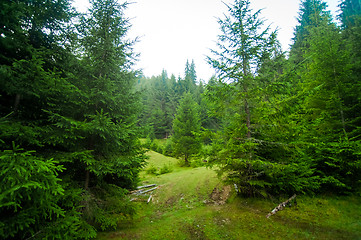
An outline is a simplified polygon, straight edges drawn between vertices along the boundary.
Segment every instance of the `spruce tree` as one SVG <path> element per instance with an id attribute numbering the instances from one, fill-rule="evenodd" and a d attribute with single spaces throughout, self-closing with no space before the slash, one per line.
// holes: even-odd
<path id="1" fill-rule="evenodd" d="M 183 157 L 186 165 L 189 165 L 191 157 L 199 153 L 200 147 L 201 149 L 201 144 L 199 136 L 200 132 L 200 119 L 198 113 L 198 107 L 196 103 L 192 98 L 192 96 L 190 93 L 186 93 L 181 101 L 179 106 L 177 110 L 177 113 L 173 122 L 173 130 L 172 141 L 174 144 L 174 150 L 176 155 Z"/>
<path id="2" fill-rule="evenodd" d="M 208 61 L 217 71 L 219 77 L 225 81 L 234 83 L 239 90 L 239 100 L 243 107 L 240 107 L 239 111 L 245 118 L 244 122 L 247 129 L 246 137 L 251 138 L 252 127 L 251 122 L 252 92 L 254 84 L 255 69 L 260 60 L 263 50 L 268 44 L 267 38 L 271 35 L 268 27 L 262 29 L 264 22 L 259 18 L 260 11 L 252 12 L 249 0 L 237 0 L 231 5 L 227 5 L 229 14 L 223 19 L 218 20 L 222 33 L 219 37 L 218 44 L 219 50 L 212 50 L 214 57 L 208 57 Z"/>
<path id="3" fill-rule="evenodd" d="M 123 187 L 131 187 L 135 183 L 133 177 L 123 175 L 126 170 L 135 174 L 140 165 L 137 158 L 138 152 L 136 123 L 139 100 L 135 91 L 136 75 L 130 69 L 132 62 L 131 42 L 125 39 L 126 34 L 130 26 L 128 21 L 124 16 L 124 10 L 127 5 L 118 3 L 112 0 L 100 0 L 91 2 L 92 6 L 87 17 L 83 18 L 80 26 L 81 42 L 83 49 L 83 54 L 78 76 L 74 80 L 82 91 L 85 106 L 75 115 L 77 121 L 84 121 L 84 138 L 78 146 L 79 151 L 82 148 L 92 151 L 93 160 L 85 163 L 86 172 L 85 183 L 86 190 L 92 184 L 97 184 L 90 179 L 91 175 L 96 179 L 108 180 L 113 179 L 109 182 Z"/>
<path id="4" fill-rule="evenodd" d="M 298 51 L 291 51 L 290 60 L 303 59 L 295 68 L 296 76 L 299 80 L 296 93 L 298 107 L 292 107 L 295 111 L 291 114 L 299 117 L 294 127 L 293 140 L 299 147 L 300 153 L 297 157 L 303 162 L 307 163 L 315 168 L 314 175 L 319 178 L 320 187 L 325 191 L 332 191 L 345 193 L 357 189 L 358 178 L 356 172 L 360 170 L 357 164 L 359 157 L 356 149 L 358 144 L 357 140 L 358 124 L 360 118 L 357 113 L 360 106 L 355 93 L 360 86 L 357 82 L 352 79 L 352 60 L 350 60 L 351 53 L 346 40 L 342 38 L 340 29 L 334 24 L 328 12 L 324 10 L 325 4 L 321 1 L 305 1 L 301 9 L 303 13 L 302 19 L 308 19 L 295 28 L 304 30 L 301 38 L 296 38 L 302 31 L 295 32 L 295 37 L 299 42 L 295 42 L 291 49 Z"/>
<path id="5" fill-rule="evenodd" d="M 69 80 L 71 62 L 76 61 L 67 44 L 71 41 L 66 28 L 71 26 L 72 12 L 69 1 L 65 0 L 53 1 L 36 1 L 0 1 L 0 50 L 0 160 L 1 189 L 0 204 L 0 238 L 9 239 L 40 239 L 49 238 L 75 239 L 96 237 L 94 229 L 82 220 L 77 210 L 81 200 L 80 191 L 74 190 L 72 186 L 68 181 L 64 181 L 65 169 L 55 155 L 64 149 L 53 141 L 57 134 L 49 113 L 61 109 L 65 112 L 71 112 L 76 101 L 70 102 L 77 98 L 76 88 Z M 61 160 L 67 159 L 66 155 L 61 154 Z M 61 134 L 68 136 L 65 132 Z"/>
<path id="6" fill-rule="evenodd" d="M 361 78 L 361 12 L 361 2 L 352 0 L 344 0 L 340 5 L 342 10 L 340 16 L 339 16 L 342 23 L 342 38 L 345 42 L 345 47 L 350 55 L 348 56 L 349 62 L 349 66 L 351 69 L 351 73 L 348 77 L 347 86 L 347 90 L 345 102 L 348 106 L 346 110 L 346 118 L 351 120 L 349 127 L 350 137 L 360 139 L 361 133 L 361 98 L 360 96 L 361 86 L 360 82 Z"/>
<path id="7" fill-rule="evenodd" d="M 358 0 L 343 0 L 340 4 L 341 12 L 339 15 L 343 28 L 346 28 L 351 27 L 358 24 L 360 20 L 361 10 L 361 2 Z"/>
<path id="8" fill-rule="evenodd" d="M 303 55 L 306 50 L 309 46 L 307 40 L 309 36 L 309 28 L 312 27 L 318 26 L 320 22 L 325 20 L 330 22 L 330 13 L 326 11 L 326 6 L 327 6 L 325 2 L 321 0 L 303 0 L 300 5 L 299 15 L 297 19 L 298 23 L 294 30 L 293 44 L 291 46 L 290 55 L 290 59 L 296 64 L 298 64 L 304 60 L 304 56 Z"/>
<path id="9" fill-rule="evenodd" d="M 74 92 L 70 97 L 69 108 L 64 107 L 47 112 L 53 125 L 52 129 L 54 133 L 50 140 L 60 151 L 64 151 L 66 171 L 69 177 L 83 189 L 85 207 L 82 212 L 82 216 L 90 223 L 98 226 L 102 229 L 112 228 L 116 227 L 122 214 L 132 214 L 135 210 L 124 201 L 125 189 L 130 189 L 136 186 L 139 172 L 144 160 L 138 139 L 138 132 L 137 121 L 139 106 L 139 99 L 135 89 L 136 79 L 136 72 L 131 70 L 133 55 L 131 47 L 133 43 L 125 38 L 130 25 L 124 14 L 127 5 L 110 0 L 91 1 L 91 2 L 92 5 L 87 16 L 83 16 L 78 27 L 79 37 L 78 61 L 73 64 L 73 73 L 68 77 L 73 85 Z M 118 212 L 117 217 L 112 216 L 111 212 Z M 107 202 L 106 207 L 99 202 Z M 98 188 L 104 189 L 99 193 Z"/>
<path id="10" fill-rule="evenodd" d="M 220 50 L 214 52 L 215 58 L 208 57 L 209 61 L 218 72 L 219 81 L 211 86 L 207 87 L 207 98 L 213 102 L 213 114 L 222 119 L 221 130 L 217 132 L 212 139 L 212 149 L 209 163 L 220 166 L 221 173 L 225 174 L 228 181 L 237 184 L 240 194 L 248 196 L 262 196 L 266 197 L 270 194 L 301 192 L 317 188 L 318 184 L 312 176 L 313 172 L 306 163 L 294 161 L 292 152 L 288 150 L 289 146 L 281 136 L 278 130 L 281 122 L 276 119 L 281 116 L 276 116 L 280 100 L 287 95 L 288 88 L 285 80 L 281 80 L 283 74 L 285 61 L 284 56 L 277 41 L 277 32 L 270 32 L 269 27 L 263 27 L 263 22 L 260 18 L 260 11 L 252 12 L 249 1 L 235 1 L 233 5 L 229 6 L 229 13 L 224 20 L 219 20 L 222 32 L 218 44 Z"/>

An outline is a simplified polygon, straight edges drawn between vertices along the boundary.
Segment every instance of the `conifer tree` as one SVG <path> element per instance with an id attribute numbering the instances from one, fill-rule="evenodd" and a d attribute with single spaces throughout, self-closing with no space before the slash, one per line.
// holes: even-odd
<path id="1" fill-rule="evenodd" d="M 65 27 L 71 27 L 72 11 L 68 0 L 51 1 L 0 1 L 0 50 L 0 173 L 1 177 L 0 216 L 0 239 L 40 239 L 49 238 L 75 239 L 95 237 L 95 232 L 93 228 L 82 220 L 77 209 L 81 201 L 80 192 L 75 190 L 60 179 L 64 176 L 65 168 L 59 164 L 59 159 L 54 160 L 56 153 L 65 150 L 53 141 L 56 136 L 49 112 L 63 109 L 62 113 L 74 111 L 74 98 L 77 98 L 76 87 L 72 85 L 68 78 L 71 62 L 75 60 L 70 51 L 68 44 L 71 40 Z M 65 154 L 62 159 L 67 158 Z"/>
<path id="2" fill-rule="evenodd" d="M 359 24 L 360 18 L 359 20 L 361 13 L 361 2 L 358 0 L 343 0 L 340 4 L 341 12 L 339 16 L 340 19 L 344 28 L 352 27 L 353 25 L 357 25 L 358 22 Z"/>
<path id="3" fill-rule="evenodd" d="M 260 10 L 253 13 L 251 9 L 249 0 L 237 0 L 231 5 L 227 5 L 229 14 L 223 19 L 218 19 L 222 33 L 219 37 L 218 46 L 220 50 L 213 50 L 214 57 L 208 57 L 208 61 L 217 71 L 220 78 L 233 83 L 239 88 L 239 99 L 242 106 L 238 112 L 244 115 L 247 132 L 246 137 L 251 139 L 251 120 L 252 88 L 254 85 L 254 70 L 259 63 L 263 50 L 268 44 L 267 38 L 271 35 L 268 27 L 262 29 L 264 22 L 259 18 Z"/>
<path id="4" fill-rule="evenodd" d="M 281 124 L 273 115 L 278 111 L 276 103 L 282 97 L 280 86 L 284 87 L 288 85 L 279 80 L 283 73 L 284 58 L 277 41 L 276 32 L 271 33 L 268 27 L 263 27 L 263 22 L 259 17 L 260 11 L 253 12 L 250 8 L 250 1 L 235 1 L 233 5 L 229 6 L 229 16 L 226 15 L 224 20 L 219 20 L 222 32 L 218 44 L 220 51 L 213 51 L 215 58 L 208 57 L 209 61 L 218 72 L 219 82 L 207 88 L 207 96 L 213 103 L 216 116 L 221 116 L 222 122 L 222 128 L 213 138 L 210 162 L 217 164 L 230 182 L 237 184 L 240 194 L 251 196 L 265 196 L 272 194 L 299 192 L 318 188 L 318 184 L 312 176 L 313 172 L 306 163 L 292 161 L 292 153 L 286 150 L 286 146 L 275 127 Z"/>
<path id="5" fill-rule="evenodd" d="M 76 127 L 68 130 L 81 135 L 82 141 L 78 138 L 73 142 L 74 146 L 73 151 L 80 152 L 86 156 L 78 159 L 78 166 L 85 171 L 84 184 L 85 189 L 103 182 L 114 184 L 121 187 L 130 188 L 136 184 L 136 177 L 142 161 L 139 157 L 139 146 L 137 142 L 137 129 L 136 124 L 139 100 L 135 91 L 136 75 L 130 70 L 133 54 L 131 50 L 132 42 L 126 40 L 126 34 L 130 26 L 128 21 L 124 16 L 124 10 L 128 4 L 120 4 L 112 0 L 94 0 L 87 16 L 83 18 L 79 27 L 81 36 L 80 41 L 82 48 L 81 63 L 74 82 L 81 92 L 81 99 L 83 107 L 75 111 L 67 120 L 54 116 L 54 121 L 59 121 L 60 129 L 69 127 L 62 122 L 73 121 Z"/>
<path id="6" fill-rule="evenodd" d="M 130 26 L 123 13 L 128 4 L 120 4 L 116 1 L 110 0 L 94 0 L 88 14 L 82 18 L 78 27 L 79 33 L 79 61 L 74 64 L 74 72 L 69 77 L 75 90 L 68 108 L 62 108 L 48 111 L 52 124 L 53 135 L 50 139 L 53 145 L 66 153 L 66 164 L 68 176 L 84 190 L 84 201 L 86 206 L 82 212 L 82 216 L 90 223 L 98 226 L 102 229 L 113 228 L 117 226 L 120 215 L 135 212 L 124 200 L 125 190 L 133 188 L 138 182 L 138 173 L 144 161 L 138 140 L 137 118 L 139 107 L 139 100 L 138 95 L 135 91 L 136 73 L 131 70 L 133 55 L 131 47 L 133 42 L 126 40 L 126 34 Z M 120 213 L 118 217 L 112 216 L 111 211 Z M 96 191 L 99 187 L 104 190 L 100 193 Z M 106 208 L 101 202 L 109 203 Z"/>
<path id="7" fill-rule="evenodd" d="M 196 103 L 192 98 L 192 96 L 190 93 L 186 93 L 181 101 L 179 106 L 177 110 L 177 113 L 173 122 L 173 130 L 172 141 L 174 144 L 174 150 L 176 155 L 183 157 L 186 165 L 189 165 L 191 157 L 199 153 L 200 147 L 201 149 L 201 144 L 199 136 L 200 132 L 200 119 L 198 113 L 198 107 Z"/>
<path id="8" fill-rule="evenodd" d="M 344 0 L 340 5 L 342 11 L 339 16 L 342 24 L 342 35 L 345 47 L 348 52 L 349 66 L 351 72 L 347 79 L 346 86 L 347 92 L 345 92 L 345 102 L 348 106 L 346 110 L 346 115 L 345 117 L 351 120 L 349 125 L 350 137 L 360 139 L 361 133 L 361 117 L 360 113 L 361 101 L 360 93 L 361 89 L 360 79 L 361 73 L 361 2 L 353 0 Z"/>
<path id="9" fill-rule="evenodd" d="M 290 58 L 296 65 L 304 60 L 304 56 L 303 55 L 306 50 L 309 46 L 307 40 L 309 36 L 309 28 L 317 26 L 320 22 L 325 20 L 330 22 L 330 13 L 326 11 L 326 6 L 327 6 L 325 2 L 321 0 L 302 0 L 300 7 L 299 15 L 297 19 L 298 20 L 298 24 L 295 28 L 294 32 L 293 43 L 291 47 Z"/>
<path id="10" fill-rule="evenodd" d="M 298 63 L 296 74 L 299 79 L 298 90 L 298 106 L 293 114 L 299 118 L 295 126 L 293 135 L 298 137 L 294 139 L 302 153 L 298 157 L 304 162 L 316 168 L 315 174 L 319 179 L 320 186 L 324 191 L 346 192 L 356 190 L 358 181 L 356 172 L 360 170 L 357 164 L 359 157 L 356 149 L 358 144 L 355 137 L 358 131 L 355 123 L 360 119 L 355 109 L 359 109 L 360 105 L 352 92 L 360 89 L 358 84 L 351 79 L 352 65 L 350 59 L 350 52 L 345 41 L 340 33 L 340 29 L 333 23 L 329 13 L 325 9 L 325 4 L 321 1 L 304 1 L 301 10 L 303 14 L 301 19 L 307 19 L 308 21 L 300 21 L 300 25 L 296 27 L 295 37 L 296 41 L 291 49 L 290 60 L 304 60 Z"/>

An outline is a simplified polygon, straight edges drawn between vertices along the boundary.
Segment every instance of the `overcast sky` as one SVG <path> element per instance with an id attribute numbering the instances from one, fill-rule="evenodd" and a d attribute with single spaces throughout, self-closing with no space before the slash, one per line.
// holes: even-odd
<path id="1" fill-rule="evenodd" d="M 215 43 L 220 32 L 217 18 L 228 12 L 221 0 L 130 0 L 127 2 L 135 2 L 129 5 L 125 13 L 127 17 L 131 19 L 132 28 L 129 33 L 130 38 L 140 37 L 140 42 L 135 45 L 135 51 L 141 54 L 136 67 L 142 69 L 145 76 L 160 75 L 163 69 L 167 71 L 169 76 L 172 74 L 183 77 L 185 66 L 187 59 L 194 60 L 198 78 L 207 81 L 215 72 L 205 61 L 206 56 L 211 54 L 209 49 L 215 49 Z M 267 25 L 271 24 L 272 29 L 278 27 L 278 37 L 285 51 L 288 50 L 293 34 L 293 29 L 297 23 L 296 19 L 299 9 L 300 0 L 251 0 L 251 8 L 254 10 L 263 9 L 261 15 L 266 21 Z M 73 5 L 80 11 L 84 12 L 89 6 L 88 0 L 74 0 Z M 326 0 L 326 2 L 334 16 L 340 0 Z M 224 0 L 223 2 L 232 3 L 232 0 Z"/>

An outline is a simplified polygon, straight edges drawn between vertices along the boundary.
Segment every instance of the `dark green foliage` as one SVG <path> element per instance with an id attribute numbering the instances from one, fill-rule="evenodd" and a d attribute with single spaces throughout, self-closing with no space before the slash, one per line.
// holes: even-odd
<path id="1" fill-rule="evenodd" d="M 202 123 L 207 126 L 207 115 L 206 104 L 202 102 L 201 93 L 202 95 L 204 87 L 201 80 L 197 86 L 197 79 L 194 60 L 190 65 L 187 59 L 185 70 L 185 77 L 176 79 L 174 75 L 169 78 L 167 73 L 164 69 L 161 75 L 148 78 L 143 77 L 139 80 L 138 89 L 143 93 L 142 96 L 143 110 L 140 117 L 140 125 L 143 130 L 143 137 L 158 138 L 158 139 L 167 138 L 172 135 L 172 125 L 180 100 L 185 92 L 190 92 L 193 96 L 195 100 L 201 107 L 200 111 L 202 111 Z"/>
<path id="2" fill-rule="evenodd" d="M 297 19 L 298 20 L 298 24 L 295 28 L 293 40 L 293 44 L 291 45 L 290 58 L 297 64 L 301 63 L 304 59 L 303 53 L 309 46 L 307 40 L 309 36 L 309 31 L 310 27 L 318 26 L 319 21 L 326 21 L 324 20 L 330 21 L 330 13 L 325 11 L 327 5 L 324 1 L 320 0 L 303 0 L 300 5 L 300 10 L 299 15 Z"/>
<path id="3" fill-rule="evenodd" d="M 349 28 L 358 24 L 360 18 L 361 12 L 361 2 L 358 0 L 343 0 L 339 5 L 342 11 L 339 15 L 339 17 L 342 23 L 344 28 Z"/>
<path id="4" fill-rule="evenodd" d="M 173 132 L 172 139 L 174 150 L 175 155 L 183 157 L 186 165 L 189 165 L 189 159 L 193 156 L 199 153 L 201 147 L 200 136 L 200 121 L 198 113 L 198 107 L 196 103 L 192 98 L 192 96 L 190 93 L 186 93 L 181 101 L 177 111 L 177 114 L 174 120 L 173 125 Z"/>
<path id="5" fill-rule="evenodd" d="M 275 32 L 270 33 L 268 28 L 263 28 L 263 22 L 259 17 L 260 11 L 252 12 L 249 1 L 235 1 L 233 5 L 228 6 L 229 15 L 219 22 L 223 34 L 219 38 L 219 51 L 213 51 L 215 58 L 209 58 L 209 62 L 219 71 L 220 82 L 214 82 L 207 87 L 206 96 L 213 104 L 212 110 L 222 119 L 221 129 L 212 139 L 213 150 L 211 151 L 210 164 L 220 164 L 220 173 L 227 175 L 229 181 L 238 184 L 242 194 L 250 196 L 273 194 L 296 191 L 301 192 L 306 190 L 306 184 L 300 184 L 311 175 L 313 171 L 306 171 L 304 176 L 297 179 L 297 167 L 289 165 L 288 159 L 275 159 L 270 155 L 264 154 L 264 150 L 270 148 L 275 141 L 280 141 L 270 134 L 269 127 L 274 131 L 278 127 L 275 120 L 269 116 L 276 111 L 274 103 L 277 99 L 276 95 L 281 91 L 277 88 L 283 84 L 277 78 L 282 75 L 285 62 L 283 54 L 277 41 Z M 277 182 L 276 178 L 281 178 L 280 169 L 295 169 L 288 171 L 290 179 Z M 274 144 L 282 146 L 282 141 Z"/>
<path id="6" fill-rule="evenodd" d="M 83 202 L 84 206 L 83 213 L 85 219 L 99 230 L 105 231 L 103 230 L 115 229 L 123 222 L 131 219 L 131 216 L 135 214 L 135 206 L 131 203 L 126 195 L 127 191 L 115 185 L 109 184 L 105 184 L 92 189 L 91 194 L 90 192 L 86 193 L 83 197 L 84 198 Z"/>
<path id="7" fill-rule="evenodd" d="M 51 159 L 47 160 L 40 159 L 36 156 L 32 156 L 33 152 L 25 152 L 14 145 L 14 149 L 1 152 L 0 171 L 0 180 L 1 196 L 0 200 L 1 218 L 0 229 L 3 229 L 0 233 L 1 238 L 7 239 L 11 237 L 14 238 L 23 239 L 31 236 L 43 228 L 47 221 L 58 218 L 64 215 L 63 209 L 58 205 L 57 200 L 59 196 L 64 194 L 64 190 L 59 182 L 62 181 L 57 177 L 59 172 L 65 170 L 61 166 L 57 166 L 57 162 Z"/>
<path id="8" fill-rule="evenodd" d="M 361 169 L 360 142 L 356 141 L 341 140 L 337 142 L 321 143 L 315 144 L 309 148 L 308 154 L 313 157 L 316 164 L 315 167 L 320 178 L 322 186 L 325 191 L 330 191 L 343 194 L 348 194 L 356 191 L 360 191 L 361 177 L 360 179 L 359 173 Z"/>
<path id="9" fill-rule="evenodd" d="M 211 108 L 213 115 L 221 119 L 220 130 L 210 135 L 213 147 L 209 152 L 209 163 L 220 167 L 220 173 L 227 176 L 228 181 L 237 184 L 241 194 L 249 196 L 261 196 L 298 193 L 309 193 L 321 191 L 331 191 L 339 193 L 359 192 L 360 182 L 358 175 L 360 159 L 359 152 L 359 106 L 359 85 L 353 72 L 358 68 L 350 59 L 350 44 L 343 39 L 339 29 L 332 22 L 329 13 L 324 10 L 326 6 L 322 1 L 302 1 L 299 24 L 296 28 L 294 41 L 288 61 L 284 56 L 277 41 L 275 33 L 270 34 L 266 42 L 263 37 L 267 34 L 267 30 L 259 32 L 251 32 L 262 25 L 262 21 L 258 20 L 259 11 L 252 15 L 248 1 L 236 1 L 229 9 L 230 15 L 219 21 L 223 34 L 219 39 L 220 52 L 214 51 L 215 59 L 209 58 L 209 62 L 219 71 L 219 77 L 228 81 L 212 81 L 208 84 L 205 94 L 209 102 L 213 103 Z M 246 39 L 258 39 L 250 44 Z M 353 60 L 359 59 L 355 53 Z"/>
<path id="10" fill-rule="evenodd" d="M 360 103 L 354 91 L 358 91 L 360 84 L 354 81 L 352 71 L 353 64 L 350 60 L 350 53 L 347 47 L 347 42 L 343 40 L 339 30 L 334 24 L 330 24 L 330 19 L 318 19 L 316 25 L 308 26 L 308 38 L 303 41 L 307 43 L 308 48 L 304 50 L 304 58 L 308 59 L 303 64 L 303 69 L 298 71 L 303 83 L 302 87 L 304 98 L 302 108 L 303 119 L 298 124 L 303 128 L 298 139 L 301 141 L 304 147 L 304 153 L 311 159 L 316 170 L 315 174 L 319 176 L 321 181 L 323 190 L 328 191 L 331 189 L 335 192 L 344 193 L 357 191 L 359 187 L 359 178 L 357 173 L 359 166 L 360 157 L 358 153 L 359 139 L 359 111 L 354 111 L 360 107 Z M 349 167 L 353 165 L 353 170 Z"/>
<path id="11" fill-rule="evenodd" d="M 92 1 L 92 7 L 89 14 L 81 17 L 76 29 L 70 20 L 74 15 L 67 0 L 59 1 L 1 1 L 0 74 L 0 150 L 10 149 L 12 140 L 24 147 L 25 155 L 21 156 L 22 162 L 14 162 L 14 169 L 25 169 L 23 175 L 30 179 L 30 184 L 23 193 L 31 196 L 14 195 L 14 203 L 26 206 L 16 212 L 19 216 L 28 214 L 28 206 L 34 200 L 34 208 L 38 205 L 39 211 L 34 211 L 30 222 L 24 217 L 23 222 L 14 218 L 4 218 L 8 226 L 19 226 L 17 230 L 12 229 L 8 234 L 15 234 L 20 239 L 31 237 L 42 239 L 47 238 L 84 239 L 95 237 L 96 231 L 92 224 L 98 229 L 113 228 L 125 218 L 134 213 L 133 206 L 127 204 L 125 188 L 133 188 L 138 182 L 138 173 L 144 162 L 143 152 L 138 141 L 137 115 L 139 108 L 139 100 L 135 91 L 136 73 L 130 70 L 134 56 L 131 48 L 132 42 L 125 39 L 129 24 L 123 13 L 126 4 L 121 5 L 113 1 Z M 0 174 L 11 173 L 9 184 L 18 184 L 14 173 L 4 167 Z M 36 149 L 36 155 L 29 155 L 31 149 Z M 53 177 L 55 181 L 47 183 L 47 178 Z M 42 187 L 43 179 L 48 188 Z M 23 162 L 33 165 L 23 166 Z M 63 190 L 58 195 L 57 189 Z M 98 191 L 99 187 L 105 191 Z"/>
<path id="12" fill-rule="evenodd" d="M 177 83 L 174 76 L 169 79 L 165 70 L 160 76 L 153 77 L 149 79 L 145 78 L 141 78 L 138 88 L 144 93 L 142 94 L 143 100 L 143 109 L 142 113 L 140 117 L 140 124 L 144 132 L 144 136 L 155 138 L 166 138 L 171 135 L 171 128 L 174 117 L 180 96 L 177 92 Z"/>
<path id="13" fill-rule="evenodd" d="M 64 167 L 58 164 L 58 162 L 52 159 L 45 160 L 38 156 L 36 156 L 34 151 L 25 151 L 14 146 L 13 150 L 5 150 L 0 153 L 0 173 L 1 179 L 0 186 L 1 190 L 0 201 L 0 237 L 4 239 L 24 239 L 33 237 L 35 239 L 88 239 L 94 237 L 96 233 L 93 228 L 83 221 L 80 213 L 76 208 L 80 192 L 76 192 L 69 188 L 65 188 L 58 175 L 64 171 Z"/>
<path id="14" fill-rule="evenodd" d="M 135 207 L 127 198 L 128 189 L 134 188 L 138 182 L 138 173 L 144 164 L 144 152 L 138 138 L 141 130 L 147 141 L 143 147 L 171 156 L 183 156 L 186 165 L 197 167 L 206 164 L 217 166 L 228 181 L 237 185 L 241 194 L 249 196 L 269 196 L 298 193 L 332 192 L 342 194 L 361 193 L 361 82 L 361 1 L 345 0 L 340 3 L 341 28 L 333 23 L 322 0 L 302 0 L 289 60 L 282 51 L 275 32 L 271 33 L 263 24 L 259 11 L 252 12 L 249 0 L 235 0 L 232 5 L 227 5 L 229 14 L 219 21 L 222 33 L 219 37 L 218 48 L 207 61 L 218 71 L 217 77 L 211 78 L 205 88 L 197 76 L 194 61 L 186 63 L 184 78 L 168 77 L 166 70 L 152 78 L 139 77 L 139 73 L 131 70 L 135 56 L 131 46 L 135 42 L 125 39 L 131 24 L 124 14 L 128 3 L 120 4 L 114 0 L 93 0 L 89 12 L 77 19 L 67 0 L 0 1 L 0 239 L 94 239 L 98 230 L 115 229 L 135 214 Z M 159 169 L 151 166 L 146 171 L 157 175 L 172 172 L 171 166 L 166 164 Z M 140 96 L 144 107 L 138 123 L 138 116 L 141 109 Z M 164 144 L 155 138 L 169 138 Z"/>

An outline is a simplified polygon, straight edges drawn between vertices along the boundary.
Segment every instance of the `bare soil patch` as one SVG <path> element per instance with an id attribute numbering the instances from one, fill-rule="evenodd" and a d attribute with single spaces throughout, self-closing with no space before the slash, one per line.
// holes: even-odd
<path id="1" fill-rule="evenodd" d="M 210 195 L 210 203 L 214 204 L 215 205 L 224 205 L 230 196 L 232 188 L 228 185 L 229 186 L 225 186 L 221 189 L 220 189 L 217 187 L 215 187 Z"/>

